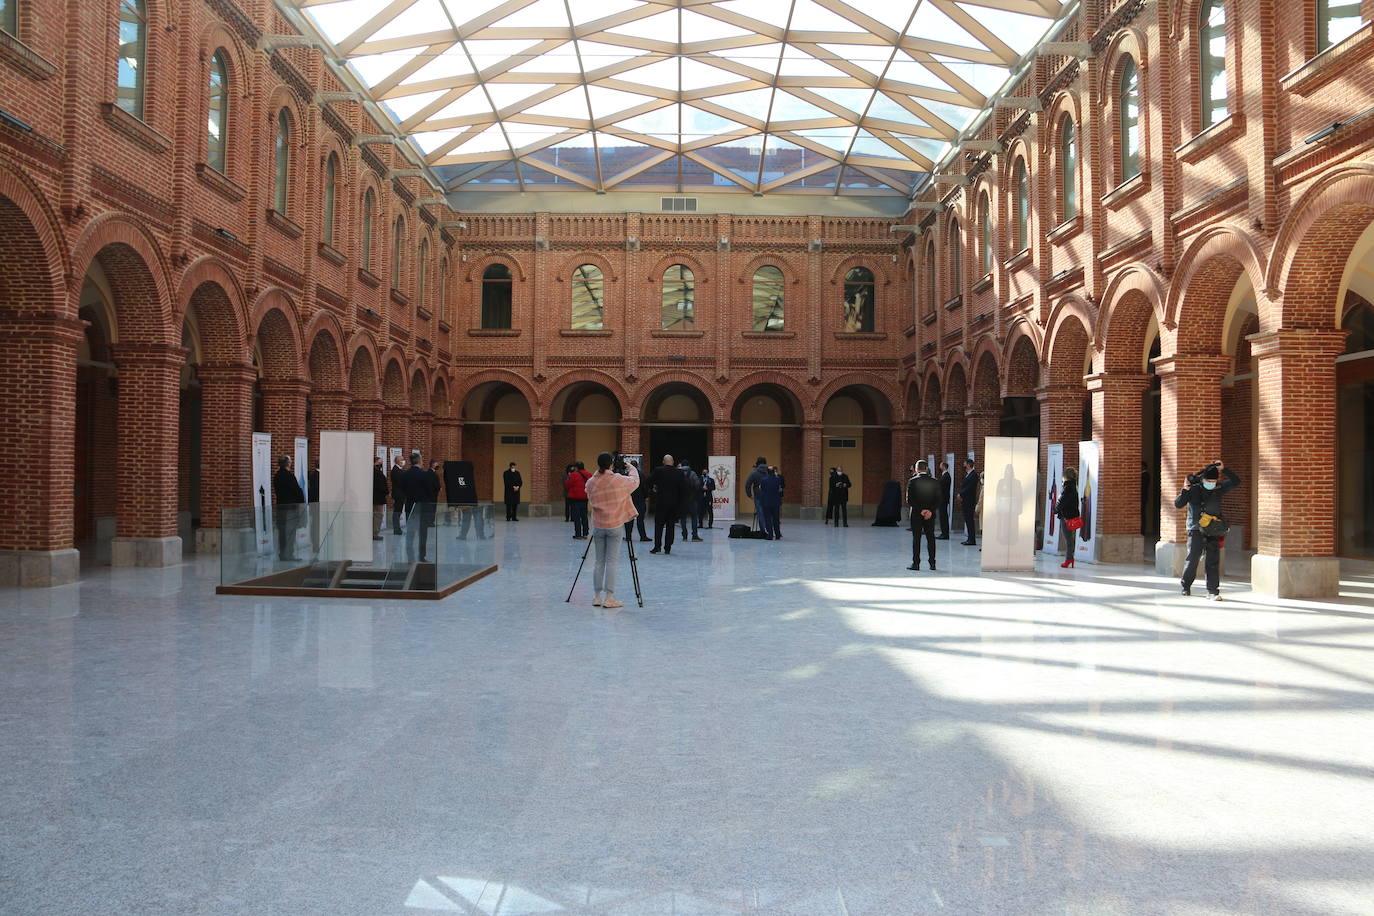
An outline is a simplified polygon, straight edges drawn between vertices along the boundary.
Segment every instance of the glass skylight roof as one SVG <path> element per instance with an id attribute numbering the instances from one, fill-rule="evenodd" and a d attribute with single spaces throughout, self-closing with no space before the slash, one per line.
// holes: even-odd
<path id="1" fill-rule="evenodd" d="M 520 0 L 280 0 L 296 6 L 452 189 L 555 187 L 604 191 L 616 188 L 879 195 L 909 194 L 1063 12 L 1061 0 Z"/>

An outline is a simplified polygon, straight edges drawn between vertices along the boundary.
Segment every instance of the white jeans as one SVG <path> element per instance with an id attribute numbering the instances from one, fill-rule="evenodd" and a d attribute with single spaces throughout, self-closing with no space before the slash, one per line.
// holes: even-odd
<path id="1" fill-rule="evenodd" d="M 593 576 L 594 592 L 613 594 L 615 589 L 615 578 L 618 559 L 618 543 L 624 536 L 623 526 L 618 526 L 612 529 L 591 528 L 590 534 L 595 546 L 595 562 Z"/>

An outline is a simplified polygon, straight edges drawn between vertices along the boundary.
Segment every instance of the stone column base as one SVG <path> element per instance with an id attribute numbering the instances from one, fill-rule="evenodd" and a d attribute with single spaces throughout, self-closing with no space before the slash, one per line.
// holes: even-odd
<path id="1" fill-rule="evenodd" d="M 538 504 L 528 503 L 523 505 L 528 506 L 527 517 L 532 518 L 548 518 L 553 515 L 550 504 Z"/>
<path id="2" fill-rule="evenodd" d="M 79 578 L 80 555 L 77 549 L 64 549 L 52 551 L 40 551 L 12 550 L 0 551 L 0 586 L 44 588 L 76 582 Z"/>
<path id="3" fill-rule="evenodd" d="M 1285 598 L 1312 598 L 1335 597 L 1339 594 L 1340 560 L 1332 557 L 1296 558 L 1256 554 L 1251 560 L 1251 582 L 1253 590 L 1264 595 Z"/>
<path id="4" fill-rule="evenodd" d="M 1186 542 L 1159 541 L 1156 546 L 1155 561 L 1155 569 L 1159 575 L 1172 577 L 1176 579 L 1181 578 L 1187 557 L 1188 546 Z"/>
<path id="5" fill-rule="evenodd" d="M 801 506 L 798 511 L 798 517 L 802 520 L 821 520 L 824 516 L 824 507 L 819 507 Z"/>
<path id="6" fill-rule="evenodd" d="M 182 561 L 182 542 L 179 536 L 159 538 L 142 538 L 116 537 L 111 543 L 111 566 L 118 567 L 160 568 L 180 565 Z"/>
<path id="7" fill-rule="evenodd" d="M 1125 563 L 1138 564 L 1143 562 L 1145 557 L 1143 536 L 1124 534 L 1117 535 L 1099 534 L 1097 538 L 1097 563 Z"/>
<path id="8" fill-rule="evenodd" d="M 221 545 L 221 528 L 198 528 L 195 532 L 195 552 L 200 553 L 218 553 Z"/>

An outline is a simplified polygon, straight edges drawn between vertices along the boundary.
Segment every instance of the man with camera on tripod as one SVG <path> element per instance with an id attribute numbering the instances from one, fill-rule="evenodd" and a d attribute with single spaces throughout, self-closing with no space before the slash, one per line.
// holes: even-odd
<path id="1" fill-rule="evenodd" d="M 626 536 L 624 525 L 638 516 L 631 496 L 639 485 L 639 473 L 633 466 L 628 466 L 621 455 L 602 451 L 597 458 L 598 471 L 586 483 L 585 488 L 591 515 L 591 537 L 597 551 L 593 575 L 594 605 L 609 608 L 621 608 L 624 604 L 615 598 L 615 579 L 618 560 L 616 551 L 619 539 Z"/>

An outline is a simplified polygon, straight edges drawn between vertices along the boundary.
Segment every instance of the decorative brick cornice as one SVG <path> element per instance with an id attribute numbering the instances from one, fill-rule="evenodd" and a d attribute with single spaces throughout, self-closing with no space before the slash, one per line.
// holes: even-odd
<path id="1" fill-rule="evenodd" d="M 238 4 L 232 0 L 206 0 L 207 4 L 221 20 L 227 24 L 251 47 L 256 47 L 261 37 L 262 33 L 245 13 L 240 9 Z"/>
<path id="2" fill-rule="evenodd" d="M 169 226 L 175 212 L 172 207 L 166 200 L 157 198 L 115 173 L 99 165 L 94 165 L 91 170 L 92 188 L 97 194 L 118 205 L 139 211 L 164 227 Z"/>
<path id="3" fill-rule="evenodd" d="M 309 83 L 290 63 L 286 58 L 279 53 L 271 53 L 270 58 L 270 65 L 274 73 L 278 75 L 291 91 L 298 96 L 301 104 L 309 104 L 313 97 L 314 93 Z"/>

